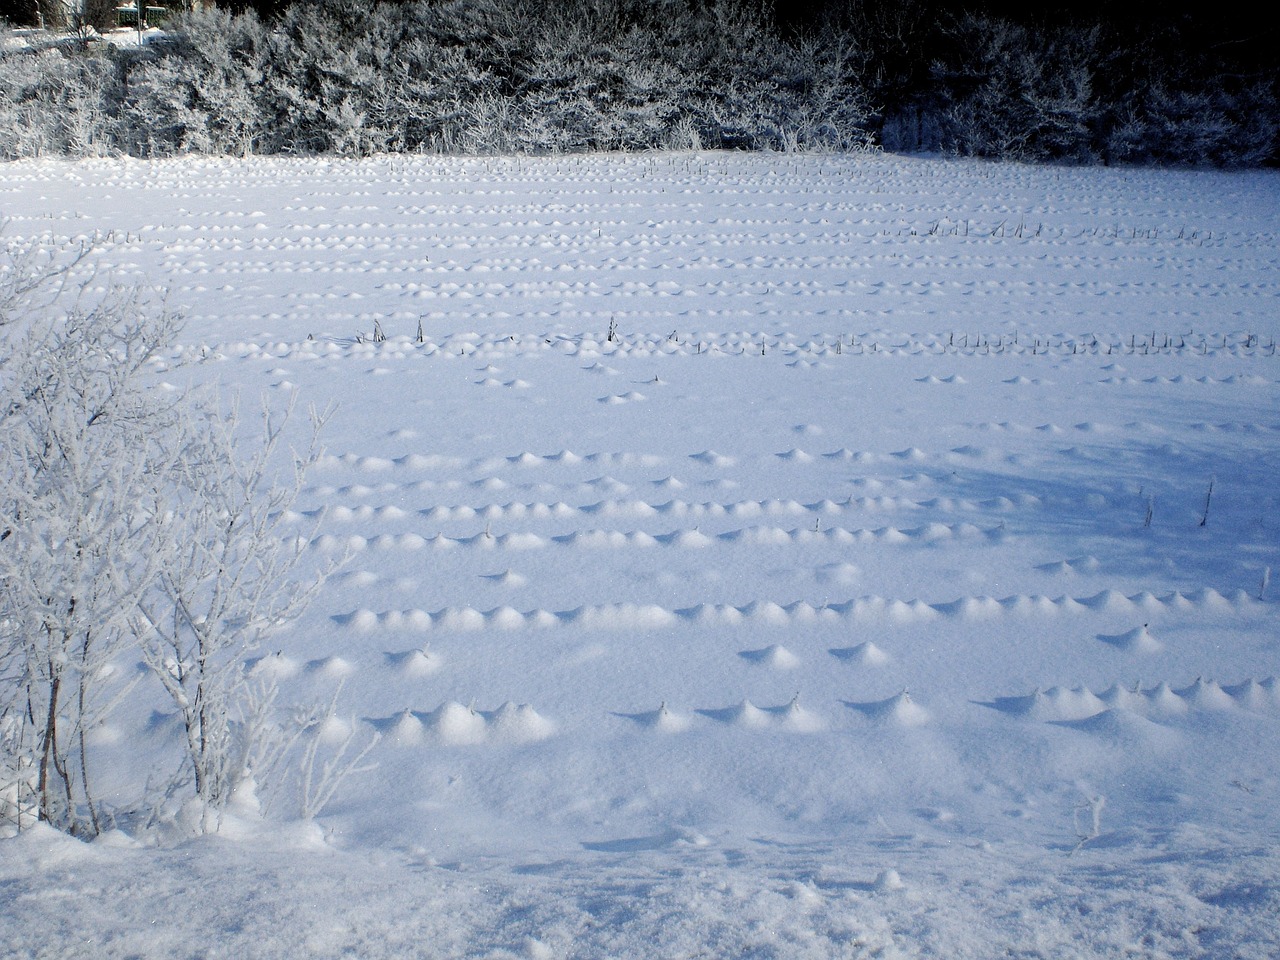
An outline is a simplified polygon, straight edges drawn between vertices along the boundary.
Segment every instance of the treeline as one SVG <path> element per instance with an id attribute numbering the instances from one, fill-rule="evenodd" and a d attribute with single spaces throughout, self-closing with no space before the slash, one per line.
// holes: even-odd
<path id="1" fill-rule="evenodd" d="M 0 58 L 0 155 L 130 155 L 427 152 L 458 154 L 652 149 L 849 150 L 878 147 L 1037 162 L 1242 166 L 1274 165 L 1280 157 L 1280 61 L 1262 26 L 1248 31 L 1169 10 L 1143 18 L 1097 10 L 1083 18 L 1020 12 L 981 0 L 960 14 L 933 0 L 870 0 L 788 5 L 785 17 L 760 0 L 442 0 L 281 3 L 261 1 L 173 16 L 164 35 L 139 49 L 76 42 L 42 50 L 9 48 Z"/>

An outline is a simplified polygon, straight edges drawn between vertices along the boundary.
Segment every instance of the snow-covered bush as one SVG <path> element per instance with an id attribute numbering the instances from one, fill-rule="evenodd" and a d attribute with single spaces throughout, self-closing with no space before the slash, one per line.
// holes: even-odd
<path id="1" fill-rule="evenodd" d="M 1093 78 L 1101 60 L 1099 30 L 1068 27 L 1033 29 L 1007 19 L 967 13 L 957 18 L 948 29 L 950 56 L 935 63 L 933 72 L 939 88 L 943 146 L 960 154 L 1024 161 L 1059 159 L 1090 161 L 1095 157 L 1094 136 L 1102 105 L 1094 95 Z"/>
<path id="2" fill-rule="evenodd" d="M 356 15 L 348 4 L 325 1 L 289 6 L 269 28 L 251 14 L 193 13 L 173 21 L 174 41 L 160 55 L 138 57 L 129 64 L 129 97 L 121 118 L 130 152 L 331 152 L 348 155 L 407 150 L 472 153 L 658 149 L 663 147 L 848 148 L 867 146 L 867 110 L 847 44 L 837 39 L 785 41 L 769 28 L 764 12 L 742 3 L 705 8 L 678 0 L 655 4 L 620 0 L 614 3 L 489 0 L 449 4 L 375 4 Z"/>
<path id="3" fill-rule="evenodd" d="M 114 62 L 106 55 L 59 49 L 41 51 L 0 53 L 0 157 L 7 159 L 51 155 L 82 157 L 105 156 L 114 150 L 118 94 L 118 74 Z"/>
<path id="4" fill-rule="evenodd" d="M 190 152 L 219 155 L 248 155 L 262 150 L 270 127 L 265 116 L 262 86 L 266 68 L 267 32 L 253 13 L 234 17 L 217 9 L 186 14 L 174 21 L 176 41 L 161 48 L 162 55 L 139 58 L 130 72 L 127 96 L 120 117 L 129 152 L 148 156 Z"/>
<path id="5" fill-rule="evenodd" d="M 1221 87 L 1202 89 L 1172 88 L 1160 81 L 1128 98 L 1108 133 L 1105 151 L 1112 162 L 1162 164 L 1195 163 L 1228 167 L 1261 165 L 1274 155 L 1280 142 L 1280 101 L 1270 85 L 1258 81 L 1232 90 Z"/>
<path id="6" fill-rule="evenodd" d="M 134 297 L 123 293 L 48 324 L 31 325 L 6 338 L 0 418 L 0 668 L 0 713 L 11 726 L 5 746 L 18 752 L 4 766 L 32 771 L 34 796 L 40 819 L 68 832 L 96 834 L 103 827 L 90 776 L 87 739 L 110 712 L 122 691 L 113 676 L 116 658 L 136 644 L 129 620 L 157 574 L 165 529 L 155 509 L 156 481 L 175 466 L 182 447 L 171 443 L 179 412 L 143 388 L 142 371 L 172 330 L 169 317 L 141 318 Z"/>
<path id="7" fill-rule="evenodd" d="M 245 660 L 266 633 L 295 618 L 318 591 L 324 576 L 299 577 L 305 543 L 283 529 L 305 473 L 317 454 L 318 418 L 313 424 L 311 449 L 297 456 L 282 449 L 291 411 L 276 412 L 264 407 L 257 437 L 245 438 L 237 408 L 215 404 L 191 407 L 181 425 L 182 459 L 168 471 L 174 482 L 164 488 L 164 539 L 157 545 L 159 565 L 130 614 L 146 662 L 171 699 L 181 719 L 196 798 L 210 817 L 222 809 L 246 773 L 243 759 L 255 749 L 244 737 L 255 733 L 255 726 L 236 723 L 236 715 L 253 696 Z M 272 479 L 281 456 L 291 461 L 288 482 Z"/>
<path id="8" fill-rule="evenodd" d="M 262 773 L 251 766 L 262 751 L 253 738 L 272 738 L 279 723 L 254 708 L 259 699 L 245 659 L 265 635 L 298 615 L 322 584 L 325 572 L 301 570 L 304 542 L 284 529 L 294 497 L 317 453 L 318 418 L 302 454 L 283 447 L 290 411 L 264 410 L 259 433 L 246 436 L 236 409 L 207 394 L 156 391 L 151 374 L 153 363 L 171 351 L 178 320 L 144 302 L 135 289 L 91 297 L 88 285 L 68 291 L 65 282 L 85 257 L 29 248 L 16 251 L 0 269 L 0 822 L 21 827 L 33 817 L 74 834 L 97 835 L 112 822 L 94 792 L 93 736 L 141 676 L 120 667 L 141 656 L 178 713 L 184 735 L 184 770 L 164 789 L 170 797 L 190 784 L 197 829 L 211 829 L 240 783 Z M 294 759 L 306 789 L 304 812 L 311 814 L 327 799 L 336 767 L 317 778 L 315 749 Z"/>

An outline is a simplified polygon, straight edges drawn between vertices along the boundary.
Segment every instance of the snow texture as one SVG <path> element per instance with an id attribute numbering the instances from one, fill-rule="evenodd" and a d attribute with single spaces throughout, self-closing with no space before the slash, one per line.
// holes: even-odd
<path id="1" fill-rule="evenodd" d="M 609 157 L 23 161 L 0 168 L 5 238 L 89 244 L 100 276 L 161 287 L 186 320 L 178 347 L 153 369 L 158 390 L 205 382 L 336 408 L 290 523 L 319 563 L 350 555 L 318 600 L 247 667 L 277 680 L 282 703 L 324 700 L 342 683 L 335 740 L 354 724 L 382 734 L 369 771 L 345 782 L 314 824 L 283 803 L 232 809 L 219 835 L 183 840 L 156 830 L 115 830 L 89 845 L 39 827 L 0 842 L 0 957 L 1189 957 L 1274 957 L 1280 950 L 1279 623 L 1267 571 L 1280 565 L 1275 468 L 1280 459 L 1280 182 L 1275 174 L 1040 168 L 918 158 L 692 153 Z M 142 771 L 172 769 L 180 744 L 145 682 L 96 734 L 101 794 L 120 811 L 136 801 Z"/>

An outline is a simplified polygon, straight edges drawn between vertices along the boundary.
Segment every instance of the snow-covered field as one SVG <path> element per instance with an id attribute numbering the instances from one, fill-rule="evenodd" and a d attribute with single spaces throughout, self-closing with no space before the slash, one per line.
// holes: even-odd
<path id="1" fill-rule="evenodd" d="M 1273 957 L 1280 952 L 1280 620 L 1268 571 L 1280 568 L 1280 180 L 1276 175 L 1033 168 L 923 159 L 691 154 L 617 157 L 21 163 L 0 167 L 0 210 L 9 236 L 92 242 L 103 274 L 163 287 L 188 324 L 164 384 L 214 379 L 253 397 L 336 405 L 296 517 L 318 560 L 351 554 L 314 606 L 250 665 L 279 678 L 287 702 L 341 695 L 342 714 L 380 740 L 374 770 L 346 782 L 310 830 L 283 797 L 262 822 L 232 817 L 221 836 L 161 844 L 115 833 L 90 846 L 40 830 L 0 843 L 0 957 Z M 122 784 L 167 770 L 178 754 L 160 699 L 144 685 L 98 737 Z"/>

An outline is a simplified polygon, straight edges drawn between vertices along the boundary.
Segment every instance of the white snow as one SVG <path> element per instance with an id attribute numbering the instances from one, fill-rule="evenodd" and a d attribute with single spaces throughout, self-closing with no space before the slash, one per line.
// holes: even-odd
<path id="1" fill-rule="evenodd" d="M 282 703 L 325 701 L 342 685 L 333 739 L 380 731 L 370 771 L 346 782 L 313 825 L 299 822 L 292 798 L 247 797 L 216 836 L 113 831 L 90 845 L 38 828 L 0 842 L 0 957 L 1273 957 L 1280 953 L 1280 622 L 1267 571 L 1280 565 L 1280 356 L 1280 179 L 1277 174 L 1040 168 L 915 158 L 682 154 L 609 157 L 31 161 L 0 167 L 4 236 L 91 245 L 97 279 L 154 285 L 187 320 L 182 342 L 155 374 L 172 387 L 198 381 L 334 409 L 294 524 L 318 559 L 350 555 L 305 618 L 276 634 L 250 667 L 278 680 Z M 141 683 L 97 739 L 103 799 L 122 808 L 178 761 L 177 744 L 155 691 Z"/>

